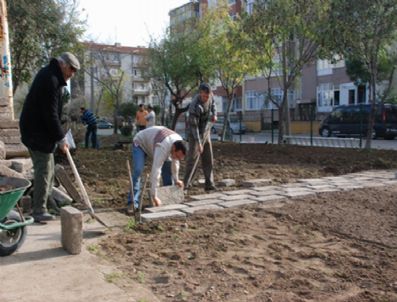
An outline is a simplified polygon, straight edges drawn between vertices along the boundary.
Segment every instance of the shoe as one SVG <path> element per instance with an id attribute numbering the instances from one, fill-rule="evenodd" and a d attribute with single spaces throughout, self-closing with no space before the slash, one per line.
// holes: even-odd
<path id="1" fill-rule="evenodd" d="M 31 216 L 35 219 L 33 220 L 38 223 L 44 221 L 50 221 L 55 219 L 55 216 L 54 216 L 49 213 L 44 213 L 40 214 L 34 214 Z"/>
<path id="2" fill-rule="evenodd" d="M 215 185 L 211 184 L 212 185 L 206 185 L 205 187 L 205 191 L 216 191 L 217 189 Z"/>

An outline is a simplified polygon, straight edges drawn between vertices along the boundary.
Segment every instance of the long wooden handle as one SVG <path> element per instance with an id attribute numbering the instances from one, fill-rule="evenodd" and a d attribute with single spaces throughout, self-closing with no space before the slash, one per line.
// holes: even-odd
<path id="1" fill-rule="evenodd" d="M 79 174 L 72 157 L 68 149 L 67 150 L 66 152 L 67 158 L 72 169 L 72 171 L 74 175 L 78 186 L 81 192 L 83 199 L 84 202 L 86 206 L 91 213 L 94 213 L 94 210 L 89 199 L 87 192 L 84 186 Z"/>

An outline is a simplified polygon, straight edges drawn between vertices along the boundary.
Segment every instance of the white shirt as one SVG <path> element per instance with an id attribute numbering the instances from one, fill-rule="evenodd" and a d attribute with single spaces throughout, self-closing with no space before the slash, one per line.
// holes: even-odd
<path id="1" fill-rule="evenodd" d="M 146 126 L 147 128 L 151 127 L 155 125 L 155 120 L 156 116 L 154 111 L 152 110 L 150 113 L 145 116 L 146 122 L 147 120 L 147 124 Z"/>
<path id="2" fill-rule="evenodd" d="M 171 152 L 173 144 L 177 141 L 183 140 L 180 135 L 162 126 L 154 126 L 138 132 L 135 136 L 133 140 L 134 144 L 139 146 L 145 153 L 147 155 L 153 159 L 151 174 L 150 178 L 151 182 L 151 194 L 152 198 L 157 197 L 157 187 L 159 186 L 162 166 L 167 159 L 172 161 L 171 169 L 174 182 L 179 181 L 179 161 L 171 158 Z M 172 134 L 168 135 L 159 143 L 155 143 L 156 136 L 163 130 L 167 130 L 172 132 Z"/>

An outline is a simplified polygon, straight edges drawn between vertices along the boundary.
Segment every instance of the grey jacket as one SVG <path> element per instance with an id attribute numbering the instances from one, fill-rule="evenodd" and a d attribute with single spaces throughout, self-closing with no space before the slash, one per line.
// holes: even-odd
<path id="1" fill-rule="evenodd" d="M 197 143 L 201 144 L 208 123 L 212 117 L 217 115 L 215 102 L 212 96 L 211 96 L 206 104 L 203 104 L 201 100 L 200 95 L 196 95 L 193 99 L 189 106 L 188 131 L 189 135 L 195 139 Z"/>

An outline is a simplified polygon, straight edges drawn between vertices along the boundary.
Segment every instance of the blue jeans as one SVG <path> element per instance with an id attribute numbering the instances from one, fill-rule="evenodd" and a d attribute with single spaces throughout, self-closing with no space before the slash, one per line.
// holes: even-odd
<path id="1" fill-rule="evenodd" d="M 144 169 L 145 162 L 146 158 L 146 154 L 144 152 L 140 147 L 133 144 L 132 154 L 133 166 L 133 173 L 134 207 L 139 209 L 139 202 L 141 194 L 141 175 Z M 166 160 L 162 167 L 162 176 L 163 186 L 171 186 L 173 183 L 172 179 L 171 162 Z M 128 205 L 132 204 L 131 203 L 131 197 L 129 194 L 128 201 Z"/>

